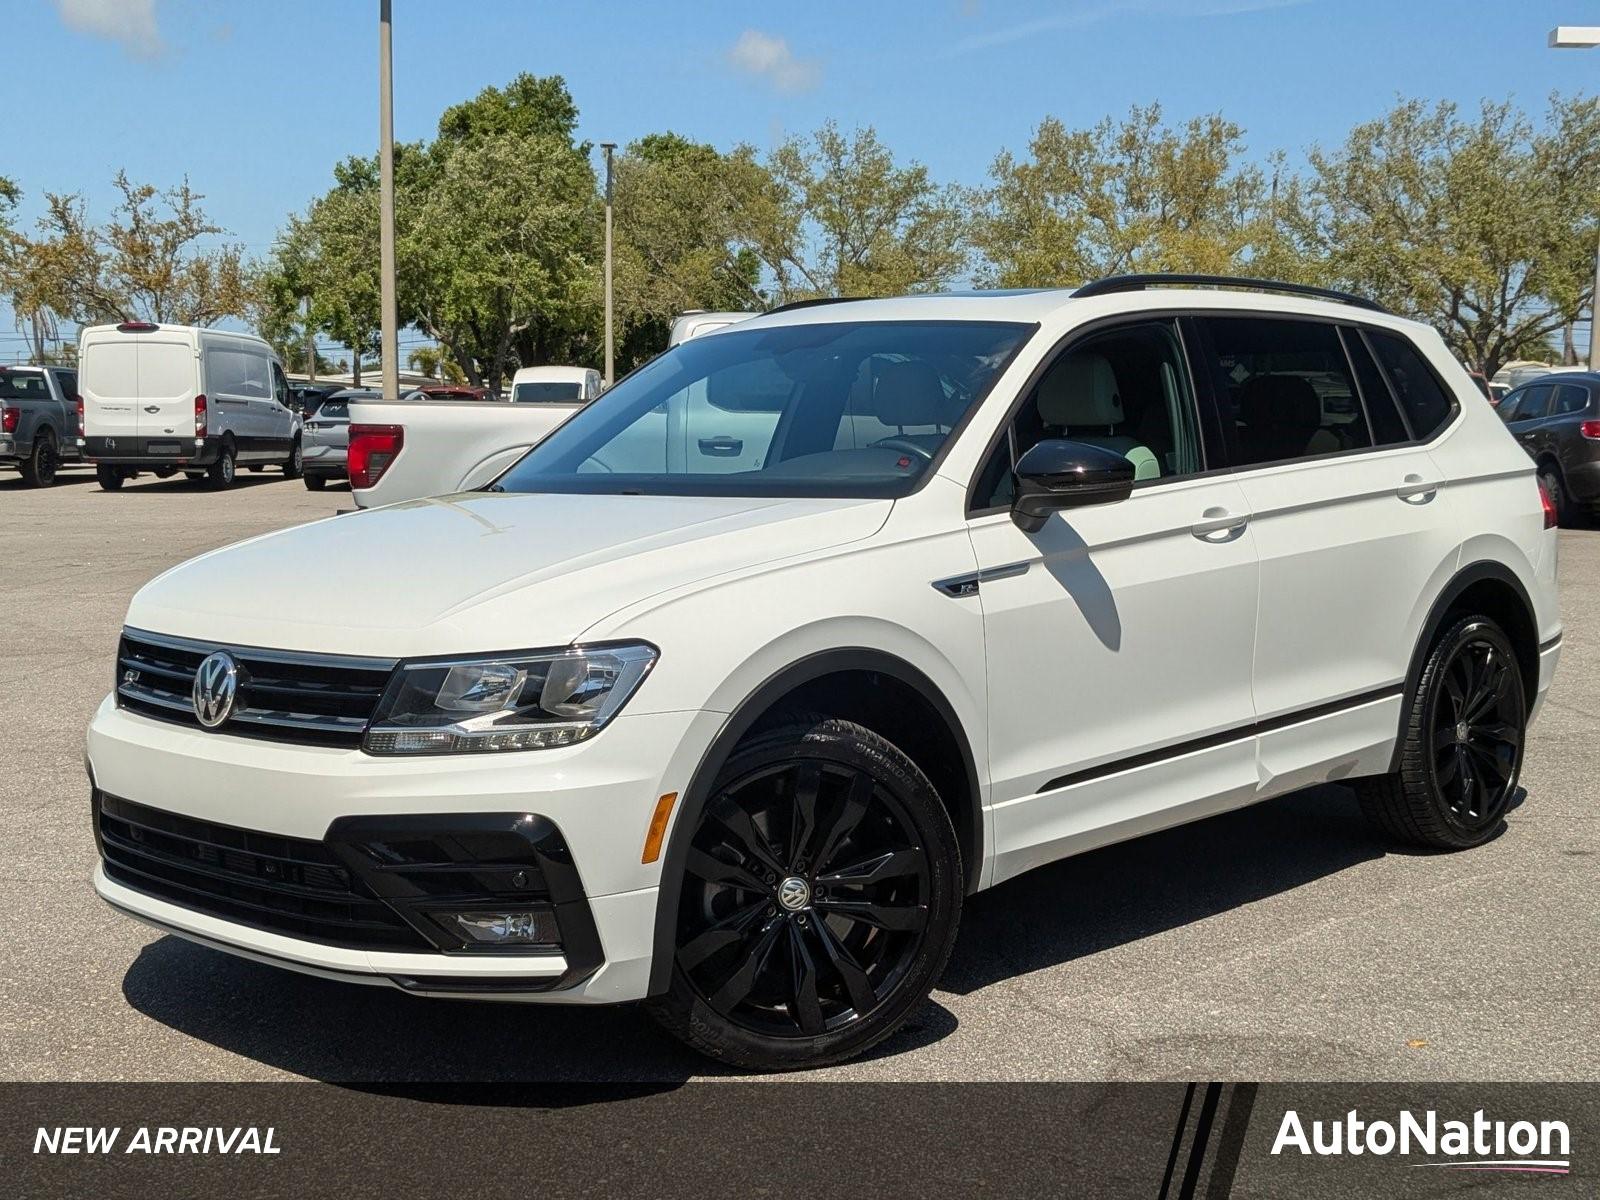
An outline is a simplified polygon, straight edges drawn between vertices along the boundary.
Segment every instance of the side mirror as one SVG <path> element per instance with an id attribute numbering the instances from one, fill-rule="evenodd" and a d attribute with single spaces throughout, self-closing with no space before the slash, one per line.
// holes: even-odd
<path id="1" fill-rule="evenodd" d="M 1023 454 L 1015 466 L 1016 491 L 1012 506 L 1012 519 L 1021 530 L 1031 533 L 1041 529 L 1050 513 L 1062 509 L 1120 501 L 1130 496 L 1135 478 L 1135 464 L 1113 450 L 1090 444 L 1060 439 L 1049 439 L 1038 442 Z"/>

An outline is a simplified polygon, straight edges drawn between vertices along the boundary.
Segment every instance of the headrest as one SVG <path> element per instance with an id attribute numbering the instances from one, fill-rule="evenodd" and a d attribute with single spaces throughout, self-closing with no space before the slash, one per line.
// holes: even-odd
<path id="1" fill-rule="evenodd" d="M 1302 377 L 1289 375 L 1258 375 L 1246 381 L 1240 393 L 1240 416 L 1247 426 L 1258 429 L 1278 429 L 1308 432 L 1321 427 L 1323 419 L 1321 402 L 1311 384 Z"/>
<path id="2" fill-rule="evenodd" d="M 1118 392 L 1115 374 L 1109 362 L 1101 355 L 1090 353 L 1076 353 L 1069 355 L 1053 366 L 1039 384 L 1038 407 L 1041 419 L 1046 425 L 1061 427 L 1108 427 L 1122 424 L 1124 412 Z"/>
<path id="3" fill-rule="evenodd" d="M 948 403 L 937 373 L 928 363 L 918 360 L 885 362 L 878 369 L 872 404 L 875 417 L 885 425 L 900 427 L 948 424 L 945 411 Z"/>

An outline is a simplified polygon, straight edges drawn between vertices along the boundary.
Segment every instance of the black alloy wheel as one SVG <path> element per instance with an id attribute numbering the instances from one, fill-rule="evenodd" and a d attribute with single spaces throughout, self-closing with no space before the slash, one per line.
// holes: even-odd
<path id="1" fill-rule="evenodd" d="M 947 813 L 928 781 L 908 757 L 869 729 L 839 720 L 814 718 L 761 736 L 731 756 L 702 811 L 689 841 L 678 911 L 674 984 L 659 1016 L 696 1048 L 742 1066 L 768 1070 L 811 1066 L 852 1056 L 893 1031 L 927 995 L 953 944 L 961 893 L 960 857 Z"/>
<path id="2" fill-rule="evenodd" d="M 1523 698 L 1518 665 L 1502 639 L 1492 639 L 1480 633 L 1460 643 L 1443 667 L 1440 692 L 1435 698 L 1432 731 L 1434 781 L 1451 815 L 1464 827 L 1478 829 L 1499 821 L 1506 811 L 1517 780 L 1523 749 Z"/>
<path id="3" fill-rule="evenodd" d="M 1528 709 L 1521 664 L 1507 635 L 1495 621 L 1484 615 L 1466 615 L 1453 622 L 1431 645 L 1415 690 L 1406 698 L 1398 770 L 1391 774 L 1356 781 L 1357 794 L 1367 818 L 1393 840 L 1436 849 L 1463 849 L 1481 844 L 1498 834 L 1515 795 L 1525 749 Z"/>
<path id="4" fill-rule="evenodd" d="M 54 438 L 47 432 L 41 432 L 36 439 L 33 452 L 22 465 L 21 470 L 25 483 L 31 487 L 49 487 L 55 483 L 59 464 L 59 456 Z"/>

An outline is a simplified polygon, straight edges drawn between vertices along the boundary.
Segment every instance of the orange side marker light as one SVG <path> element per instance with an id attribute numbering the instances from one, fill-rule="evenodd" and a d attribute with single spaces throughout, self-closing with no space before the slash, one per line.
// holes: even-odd
<path id="1" fill-rule="evenodd" d="M 641 860 L 642 864 L 654 863 L 659 859 L 670 816 L 678 797 L 677 791 L 660 795 L 648 828 Z"/>

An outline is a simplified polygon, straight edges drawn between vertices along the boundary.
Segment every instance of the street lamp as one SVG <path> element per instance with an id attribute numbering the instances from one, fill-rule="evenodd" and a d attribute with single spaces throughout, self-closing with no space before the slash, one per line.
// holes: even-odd
<path id="1" fill-rule="evenodd" d="M 1600 26 L 1558 26 L 1549 33 L 1548 47 L 1570 49 L 1586 49 L 1600 46 Z M 1591 371 L 1600 371 L 1600 247 L 1597 247 L 1595 291 L 1592 308 L 1589 353 L 1589 367 Z"/>
<path id="2" fill-rule="evenodd" d="M 613 280 L 613 153 L 617 144 L 608 142 L 600 144 L 605 156 L 604 230 L 604 387 L 609 388 L 614 382 Z"/>

